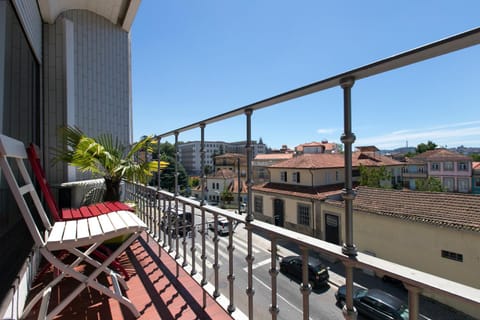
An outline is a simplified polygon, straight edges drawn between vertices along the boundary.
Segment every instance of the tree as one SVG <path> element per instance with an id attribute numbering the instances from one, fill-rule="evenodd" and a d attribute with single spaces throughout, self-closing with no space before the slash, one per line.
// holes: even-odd
<path id="1" fill-rule="evenodd" d="M 200 184 L 200 178 L 198 177 L 190 177 L 189 181 L 189 185 L 191 188 L 195 188 L 199 186 Z"/>
<path id="2" fill-rule="evenodd" d="M 476 162 L 480 162 L 480 154 L 472 154 L 471 156 L 472 160 Z"/>
<path id="3" fill-rule="evenodd" d="M 232 192 L 227 189 L 224 189 L 220 197 L 221 201 L 228 203 L 228 204 L 234 200 L 234 196 L 233 196 Z"/>
<path id="4" fill-rule="evenodd" d="M 163 168 L 160 178 L 160 182 L 161 188 L 167 190 L 171 192 L 175 192 L 175 158 L 167 156 L 162 154 L 160 160 L 170 163 L 164 170 Z M 184 192 L 182 191 L 188 188 L 188 176 L 185 169 L 181 163 L 178 163 L 178 182 L 179 192 Z"/>
<path id="5" fill-rule="evenodd" d="M 415 180 L 415 182 L 416 190 L 420 191 L 439 192 L 443 192 L 444 190 L 440 180 L 437 178 L 433 177 L 429 177 L 426 179 L 419 179 Z"/>
<path id="6" fill-rule="evenodd" d="M 377 188 L 386 188 L 386 183 L 384 182 L 389 182 L 391 178 L 391 174 L 385 166 L 375 167 L 368 167 L 360 165 L 359 169 L 360 173 L 360 185 L 365 186 Z"/>
<path id="7" fill-rule="evenodd" d="M 433 141 L 428 141 L 427 144 L 423 143 L 420 143 L 416 148 L 416 153 L 419 154 L 430 150 L 434 150 L 437 146 L 438 145 L 432 142 Z"/>
<path id="8" fill-rule="evenodd" d="M 120 143 L 117 137 L 114 139 L 110 134 L 101 135 L 96 138 L 89 137 L 80 129 L 76 127 L 68 126 L 62 128 L 60 132 L 63 144 L 61 148 L 55 149 L 55 161 L 64 161 L 76 167 L 83 172 L 90 172 L 94 175 L 98 175 L 103 177 L 105 181 L 106 191 L 104 197 L 104 201 L 118 201 L 120 198 L 120 183 L 123 178 L 136 181 L 143 183 L 147 183 L 153 172 L 158 170 L 158 161 L 150 162 L 147 156 L 137 156 L 141 153 L 145 154 L 153 152 L 153 146 L 157 141 L 151 136 L 145 137 L 138 142 L 128 147 Z"/>

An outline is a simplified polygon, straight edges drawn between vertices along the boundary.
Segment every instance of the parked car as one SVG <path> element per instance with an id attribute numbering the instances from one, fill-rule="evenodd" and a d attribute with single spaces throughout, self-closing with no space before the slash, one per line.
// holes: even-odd
<path id="1" fill-rule="evenodd" d="M 317 259 L 309 256 L 308 263 L 308 278 L 310 285 L 314 288 L 318 288 L 327 284 L 329 277 L 328 268 Z M 294 278 L 299 281 L 302 281 L 302 256 L 287 256 L 282 259 L 280 263 L 280 271 L 285 274 Z"/>
<path id="2" fill-rule="evenodd" d="M 229 231 L 229 223 L 228 219 L 222 217 L 218 219 L 217 228 L 217 234 L 222 235 L 227 234 Z M 208 221 L 208 229 L 215 231 L 215 225 L 214 221 L 210 221 L 209 223 Z"/>
<path id="3" fill-rule="evenodd" d="M 178 225 L 178 236 L 183 238 L 184 230 L 187 235 L 192 229 L 192 212 L 178 212 L 178 213 L 173 210 L 172 209 L 169 216 L 166 212 L 162 217 L 160 225 L 161 230 L 167 233 L 171 233 L 172 237 L 176 237 L 177 233 L 176 229 Z M 168 222 L 168 218 L 170 218 L 170 222 Z"/>
<path id="4" fill-rule="evenodd" d="M 358 312 L 359 313 L 372 319 L 379 320 L 409 320 L 409 311 L 407 305 L 403 303 L 400 299 L 390 294 L 379 289 L 367 289 L 356 286 L 353 287 L 353 299 L 354 305 Z M 338 304 L 343 304 L 346 299 L 346 285 L 340 287 L 335 295 Z"/>

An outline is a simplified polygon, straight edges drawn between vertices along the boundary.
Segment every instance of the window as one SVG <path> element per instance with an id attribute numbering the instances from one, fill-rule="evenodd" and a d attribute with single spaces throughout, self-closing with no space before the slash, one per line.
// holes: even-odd
<path id="1" fill-rule="evenodd" d="M 468 193 L 469 191 L 469 180 L 467 179 L 458 179 L 458 191 L 464 193 Z"/>
<path id="2" fill-rule="evenodd" d="M 441 256 L 444 258 L 460 262 L 463 262 L 463 254 L 453 252 L 445 250 L 442 250 L 441 252 Z"/>
<path id="3" fill-rule="evenodd" d="M 255 196 L 254 199 L 254 211 L 257 213 L 263 213 L 263 197 L 261 196 Z"/>
<path id="4" fill-rule="evenodd" d="M 458 165 L 458 171 L 468 171 L 467 167 L 467 163 L 465 162 L 459 162 Z"/>
<path id="5" fill-rule="evenodd" d="M 310 226 L 310 206 L 308 205 L 302 204 L 298 204 L 297 209 L 297 223 L 300 225 Z"/>
<path id="6" fill-rule="evenodd" d="M 454 169 L 454 165 L 452 161 L 448 161 L 443 163 L 443 167 L 445 171 L 453 171 Z"/>
<path id="7" fill-rule="evenodd" d="M 335 178 L 338 183 L 339 180 L 339 173 L 337 170 L 335 173 Z"/>
<path id="8" fill-rule="evenodd" d="M 280 180 L 283 182 L 287 182 L 287 173 L 286 171 L 282 171 L 280 174 Z"/>
<path id="9" fill-rule="evenodd" d="M 0 75 L 0 109 L 1 133 L 19 140 L 26 144 L 33 142 L 41 147 L 40 140 L 40 71 L 39 65 L 24 33 L 20 22 L 12 5 L 13 1 L 1 1 L 0 10 L 1 21 L 0 26 Z M 2 173 L 0 177 L 0 241 L 3 254 L 0 264 L 0 272 L 2 279 L 0 286 L 0 299 L 3 300 L 10 287 L 10 285 L 21 268 L 32 247 L 32 238 L 24 235 L 29 233 L 21 216 L 19 210 L 7 185 L 7 181 Z M 53 117 L 56 115 L 47 115 Z"/>
<path id="10" fill-rule="evenodd" d="M 435 162 L 431 163 L 431 170 L 434 171 L 439 171 L 440 169 L 440 164 L 438 162 Z"/>
<path id="11" fill-rule="evenodd" d="M 454 191 L 454 179 L 452 178 L 444 178 L 443 181 L 443 185 L 445 189 L 445 191 L 451 192 Z"/>
<path id="12" fill-rule="evenodd" d="M 300 183 L 300 172 L 293 172 L 292 175 L 292 181 L 298 183 Z"/>
<path id="13" fill-rule="evenodd" d="M 475 187 L 480 187 L 480 178 L 475 178 Z"/>

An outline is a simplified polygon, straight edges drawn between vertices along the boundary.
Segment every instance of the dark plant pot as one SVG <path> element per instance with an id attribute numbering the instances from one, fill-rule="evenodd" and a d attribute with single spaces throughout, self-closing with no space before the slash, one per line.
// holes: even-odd
<path id="1" fill-rule="evenodd" d="M 104 178 L 106 189 L 104 196 L 104 201 L 119 201 L 120 199 L 120 181 Z"/>

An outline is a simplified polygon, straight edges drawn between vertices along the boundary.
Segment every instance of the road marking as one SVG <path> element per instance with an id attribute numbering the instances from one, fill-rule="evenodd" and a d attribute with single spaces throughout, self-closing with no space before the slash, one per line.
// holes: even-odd
<path id="1" fill-rule="evenodd" d="M 271 263 L 271 260 L 270 259 L 266 259 L 266 260 L 256 263 L 252 265 L 252 270 L 264 265 Z M 243 268 L 244 271 L 247 272 L 248 268 L 249 267 L 247 267 Z"/>
<path id="2" fill-rule="evenodd" d="M 300 309 L 291 303 L 277 292 L 277 297 L 284 301 L 287 304 L 291 307 L 298 312 L 303 315 L 303 310 Z M 257 277 L 254 275 L 253 274 L 253 278 L 269 290 L 271 290 L 271 288 L 265 283 Z M 310 320 L 313 320 L 313 318 L 309 317 Z"/>

